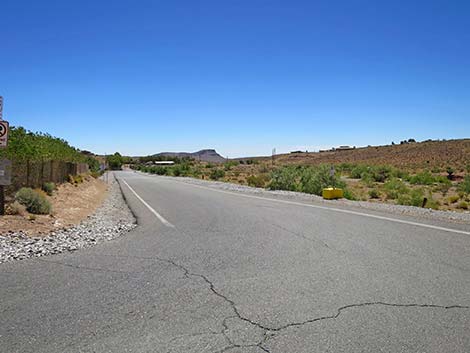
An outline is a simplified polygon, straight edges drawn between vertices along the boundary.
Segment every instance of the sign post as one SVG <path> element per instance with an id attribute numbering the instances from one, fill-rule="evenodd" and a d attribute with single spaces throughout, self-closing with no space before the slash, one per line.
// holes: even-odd
<path id="1" fill-rule="evenodd" d="M 11 161 L 7 160 L 0 160 L 0 215 L 5 215 L 5 210 L 4 185 L 11 185 Z M 8 146 L 9 123 L 3 120 L 3 98 L 4 97 L 0 96 L 0 149 L 5 148 Z"/>
<path id="2" fill-rule="evenodd" d="M 11 183 L 11 171 L 12 165 L 11 161 L 4 159 L 5 160 L 0 160 L 0 215 L 4 215 L 5 214 L 5 210 L 4 203 L 5 205 L 4 194 L 4 186 L 10 185 Z"/>

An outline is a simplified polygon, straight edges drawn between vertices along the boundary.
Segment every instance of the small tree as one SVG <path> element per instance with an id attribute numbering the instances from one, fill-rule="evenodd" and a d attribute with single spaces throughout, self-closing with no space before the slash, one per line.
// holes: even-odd
<path id="1" fill-rule="evenodd" d="M 123 162 L 123 157 L 117 152 L 112 155 L 106 157 L 107 162 L 110 170 L 121 170 Z"/>

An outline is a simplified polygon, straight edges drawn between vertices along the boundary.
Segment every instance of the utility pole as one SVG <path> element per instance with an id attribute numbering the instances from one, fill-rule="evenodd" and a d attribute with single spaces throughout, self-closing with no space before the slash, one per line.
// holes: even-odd
<path id="1" fill-rule="evenodd" d="M 277 148 L 273 148 L 272 151 L 272 166 L 274 166 L 275 161 L 276 149 Z"/>

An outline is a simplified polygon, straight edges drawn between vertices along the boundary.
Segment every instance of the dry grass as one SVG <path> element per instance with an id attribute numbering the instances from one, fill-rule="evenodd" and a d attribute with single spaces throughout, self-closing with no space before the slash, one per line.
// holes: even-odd
<path id="1" fill-rule="evenodd" d="M 46 234 L 51 231 L 73 225 L 78 223 L 94 212 L 97 207 L 102 204 L 107 192 L 107 187 L 105 183 L 92 177 L 85 177 L 82 183 L 73 185 L 69 183 L 65 183 L 59 186 L 52 196 L 46 196 L 52 205 L 53 215 L 30 215 L 21 207 L 14 203 L 7 206 L 10 215 L 0 216 L 0 234 L 10 232 L 23 231 L 29 235 L 37 235 Z"/>

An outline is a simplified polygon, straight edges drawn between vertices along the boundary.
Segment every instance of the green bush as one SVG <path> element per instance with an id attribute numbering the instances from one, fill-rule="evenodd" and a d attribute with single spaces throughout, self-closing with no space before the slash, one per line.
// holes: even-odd
<path id="1" fill-rule="evenodd" d="M 458 204 L 458 208 L 461 209 L 467 210 L 469 207 L 467 202 L 466 201 L 462 201 Z"/>
<path id="2" fill-rule="evenodd" d="M 463 181 L 463 182 L 460 183 L 458 187 L 459 191 L 463 192 L 467 194 L 470 194 L 470 175 L 466 175 Z"/>
<path id="3" fill-rule="evenodd" d="M 327 165 L 321 165 L 317 167 L 306 167 L 301 169 L 300 180 L 300 191 L 306 193 L 318 195 L 322 195 L 322 190 L 327 187 L 335 186 L 336 187 L 345 189 L 346 185 L 336 177 L 330 175 L 330 171 L 331 167 Z"/>
<path id="4" fill-rule="evenodd" d="M 388 199 L 397 199 L 400 195 L 409 193 L 409 190 L 405 183 L 400 180 L 396 178 L 391 178 L 393 179 L 388 180 L 384 185 L 385 192 Z"/>
<path id="5" fill-rule="evenodd" d="M 150 173 L 158 175 L 166 175 L 168 171 L 167 167 L 159 166 L 156 166 L 149 168 Z"/>
<path id="6" fill-rule="evenodd" d="M 42 192 L 38 191 L 28 188 L 22 187 L 15 195 L 15 200 L 21 204 L 25 206 L 27 211 L 34 214 L 49 214 L 51 211 L 51 205 Z"/>
<path id="7" fill-rule="evenodd" d="M 7 149 L 0 149 L 0 158 L 7 158 L 16 161 L 48 161 L 52 160 L 68 162 L 87 162 L 87 157 L 75 148 L 69 145 L 67 141 L 52 136 L 48 134 L 37 132 L 31 132 L 22 127 L 17 127 L 11 126 L 9 132 L 9 141 Z"/>
<path id="8" fill-rule="evenodd" d="M 209 175 L 210 179 L 214 180 L 218 180 L 224 177 L 225 175 L 225 171 L 221 169 L 213 169 Z"/>
<path id="9" fill-rule="evenodd" d="M 380 194 L 378 190 L 377 189 L 373 189 L 369 191 L 369 197 L 372 199 L 378 199 L 380 198 Z"/>
<path id="10" fill-rule="evenodd" d="M 350 174 L 350 177 L 356 179 L 361 179 L 363 175 L 363 174 L 368 172 L 368 167 L 364 165 L 358 165 L 354 167 L 353 167 Z"/>
<path id="11" fill-rule="evenodd" d="M 438 210 L 440 207 L 441 203 L 437 200 L 436 200 L 431 197 L 430 197 L 427 202 L 425 206 L 427 208 L 433 209 L 434 210 Z"/>
<path id="12" fill-rule="evenodd" d="M 50 196 L 52 196 L 53 192 L 56 190 L 56 186 L 55 183 L 51 182 L 47 182 L 45 183 L 44 184 L 42 190 L 48 194 Z"/>
<path id="13" fill-rule="evenodd" d="M 284 166 L 286 167 L 279 168 L 275 170 L 271 173 L 271 180 L 268 187 L 273 190 L 299 191 L 300 187 L 298 180 L 300 167 L 288 166 Z"/>
<path id="14" fill-rule="evenodd" d="M 287 166 L 279 168 L 273 171 L 271 175 L 271 181 L 269 185 L 269 189 L 277 190 L 300 191 L 306 193 L 321 195 L 323 188 L 333 186 L 345 189 L 346 185 L 335 176 L 330 176 L 330 170 L 331 166 L 327 165 L 314 166 L 316 167 L 308 166 Z"/>
<path id="15" fill-rule="evenodd" d="M 267 184 L 269 180 L 269 176 L 265 175 L 267 174 L 262 174 L 260 175 L 252 175 L 247 178 L 247 182 L 249 186 L 255 187 L 264 188 L 266 184 Z"/>
<path id="16" fill-rule="evenodd" d="M 419 173 L 410 177 L 408 181 L 412 184 L 419 185 L 430 185 L 436 182 L 436 178 L 428 171 L 424 171 L 424 172 Z"/>
<path id="17" fill-rule="evenodd" d="M 397 203 L 401 205 L 408 205 L 417 207 L 421 207 L 423 203 L 424 197 L 424 191 L 421 189 L 414 189 L 407 193 L 402 193 L 398 195 L 397 199 Z"/>
<path id="18" fill-rule="evenodd" d="M 121 170 L 122 168 L 122 164 L 124 163 L 124 159 L 121 155 L 121 154 L 117 152 L 112 155 L 107 156 L 106 159 L 107 162 L 110 169 L 113 170 Z"/>
<path id="19" fill-rule="evenodd" d="M 343 194 L 344 198 L 346 198 L 348 200 L 356 201 L 357 199 L 356 195 L 351 191 L 347 189 L 344 189 L 343 192 L 344 192 Z"/>
<path id="20" fill-rule="evenodd" d="M 90 172 L 99 172 L 100 170 L 100 162 L 95 158 L 90 156 L 86 158 L 86 163 L 88 164 Z"/>
<path id="21" fill-rule="evenodd" d="M 235 161 L 229 161 L 224 164 L 224 167 L 227 172 L 228 171 L 232 169 L 232 167 L 239 165 L 239 162 Z"/>

